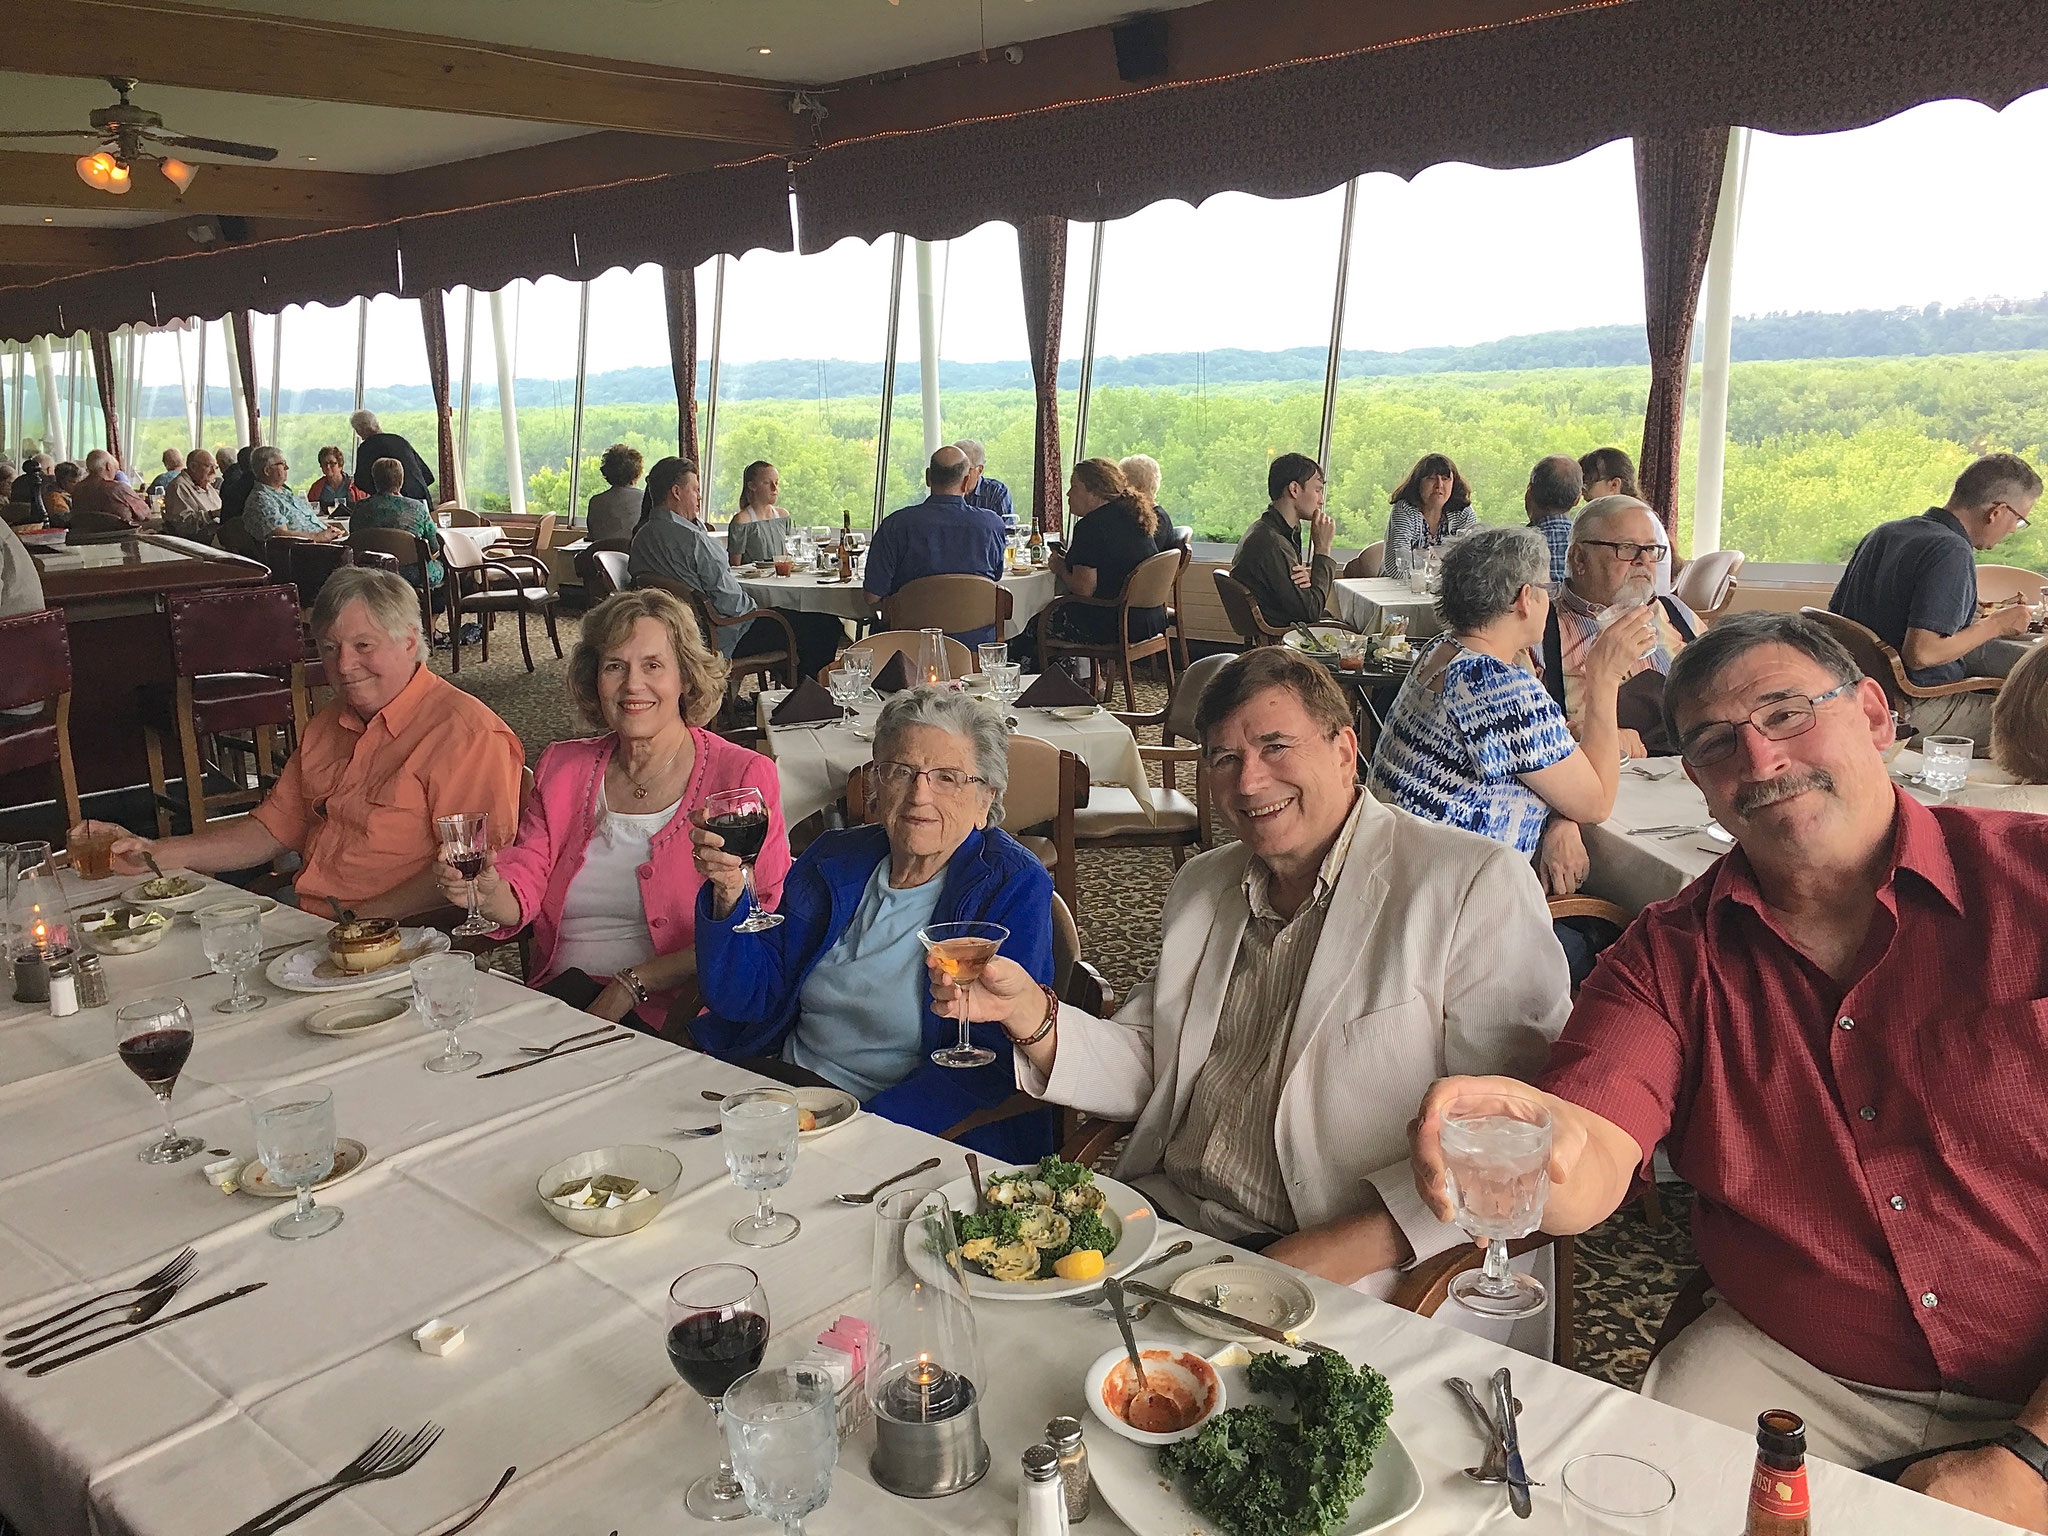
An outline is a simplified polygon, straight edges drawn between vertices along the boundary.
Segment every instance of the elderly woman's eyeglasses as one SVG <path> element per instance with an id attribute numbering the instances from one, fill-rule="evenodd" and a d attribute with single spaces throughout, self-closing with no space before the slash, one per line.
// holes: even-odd
<path id="1" fill-rule="evenodd" d="M 1624 563 L 1632 563 L 1647 555 L 1653 562 L 1662 560 L 1668 552 L 1669 546 L 1665 544 L 1645 544 L 1627 541 L 1612 541 L 1584 539 L 1577 541 L 1582 545 L 1606 548 L 1614 551 Z"/>
<path id="2" fill-rule="evenodd" d="M 1750 713 L 1744 720 L 1708 722 L 1687 735 L 1681 743 L 1682 760 L 1696 767 L 1708 767 L 1725 760 L 1734 753 L 1740 726 L 1748 724 L 1767 740 L 1786 740 L 1812 730 L 1819 705 L 1844 696 L 1857 686 L 1860 676 L 1817 696 L 1794 695 L 1771 700 Z"/>
<path id="3" fill-rule="evenodd" d="M 955 795 L 963 793 L 972 785 L 987 786 L 987 779 L 956 768 L 920 769 L 901 761 L 884 760 L 874 763 L 875 778 L 883 785 L 895 790 L 909 791 L 919 778 L 928 778 L 936 792 Z"/>

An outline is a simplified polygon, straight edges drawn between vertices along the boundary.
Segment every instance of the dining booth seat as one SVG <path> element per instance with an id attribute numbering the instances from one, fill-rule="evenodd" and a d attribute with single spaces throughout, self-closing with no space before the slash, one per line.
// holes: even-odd
<path id="1" fill-rule="evenodd" d="M 82 820 L 69 732 L 72 674 L 68 632 L 60 610 L 46 609 L 0 620 L 0 654 L 7 662 L 0 670 L 0 712 L 25 711 L 20 714 L 0 713 L 0 777 L 47 766 L 55 770 L 53 787 L 69 828 Z M 24 712 L 38 706 L 34 715 Z"/>

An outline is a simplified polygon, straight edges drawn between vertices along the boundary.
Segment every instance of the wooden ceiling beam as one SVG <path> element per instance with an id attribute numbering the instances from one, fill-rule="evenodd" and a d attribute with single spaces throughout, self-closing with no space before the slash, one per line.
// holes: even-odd
<path id="1" fill-rule="evenodd" d="M 336 224 L 370 222 L 385 216 L 384 178 L 356 173 L 303 171 L 263 165 L 202 164 L 184 196 L 150 164 L 135 166 L 129 193 L 114 196 L 86 185 L 75 172 L 76 155 L 0 149 L 0 205 L 13 207 L 139 210 L 159 210 L 169 214 L 286 218 Z"/>
<path id="2" fill-rule="evenodd" d="M 602 132 L 401 172 L 382 178 L 387 216 L 400 217 L 646 176 L 696 171 L 750 157 L 740 147 L 643 134 Z"/>
<path id="3" fill-rule="evenodd" d="M 0 34 L 9 38 L 8 69 L 69 76 L 126 75 L 148 83 L 332 102 L 338 78 L 358 104 L 533 121 L 798 150 L 813 142 L 810 120 L 788 111 L 789 86 L 623 61 L 325 21 L 149 0 L 0 0 Z"/>
<path id="4" fill-rule="evenodd" d="M 11 226 L 6 232 L 4 263 L 12 267 L 39 269 L 44 275 L 38 281 L 76 271 L 111 266 L 130 260 L 132 230 L 128 229 L 46 225 Z"/>

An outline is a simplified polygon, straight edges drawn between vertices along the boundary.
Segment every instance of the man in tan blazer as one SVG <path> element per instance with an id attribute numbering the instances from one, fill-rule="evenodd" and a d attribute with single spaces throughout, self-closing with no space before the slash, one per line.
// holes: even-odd
<path id="1" fill-rule="evenodd" d="M 1148 1194 L 1170 1218 L 1337 1282 L 1385 1294 L 1397 1268 L 1470 1239 L 1424 1208 L 1408 1170 L 1407 1124 L 1428 1083 L 1450 1071 L 1527 1075 L 1538 1067 L 1568 1014 L 1567 972 L 1538 883 L 1512 848 L 1381 805 L 1356 785 L 1357 742 L 1343 695 L 1324 669 L 1278 646 L 1249 651 L 1218 673 L 1203 696 L 1195 724 L 1212 773 L 1214 801 L 1238 841 L 1196 858 L 1181 870 L 1165 904 L 1161 961 L 1110 1021 L 1059 1003 L 1011 961 L 992 961 L 970 994 L 973 1018 L 998 1021 L 1015 1042 L 1019 1086 L 1084 1112 L 1136 1123 L 1116 1173 Z M 950 1008 L 955 991 L 934 971 L 934 995 Z"/>

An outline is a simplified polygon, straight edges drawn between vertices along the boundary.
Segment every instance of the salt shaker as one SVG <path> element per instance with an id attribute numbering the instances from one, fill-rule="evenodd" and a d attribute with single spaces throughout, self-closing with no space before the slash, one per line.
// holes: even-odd
<path id="1" fill-rule="evenodd" d="M 1046 1425 L 1047 1442 L 1058 1454 L 1066 1513 L 1069 1526 L 1085 1520 L 1091 1509 L 1092 1483 L 1087 1450 L 1083 1442 L 1083 1426 L 1077 1417 L 1060 1415 Z"/>
<path id="2" fill-rule="evenodd" d="M 1060 1470 L 1060 1455 L 1049 1445 L 1033 1445 L 1023 1453 L 1018 1498 L 1017 1536 L 1066 1536 L 1068 1524 Z"/>
<path id="3" fill-rule="evenodd" d="M 76 1013 L 79 1009 L 76 981 L 76 967 L 71 959 L 62 957 L 51 960 L 48 968 L 49 1012 L 53 1017 L 65 1017 Z"/>

